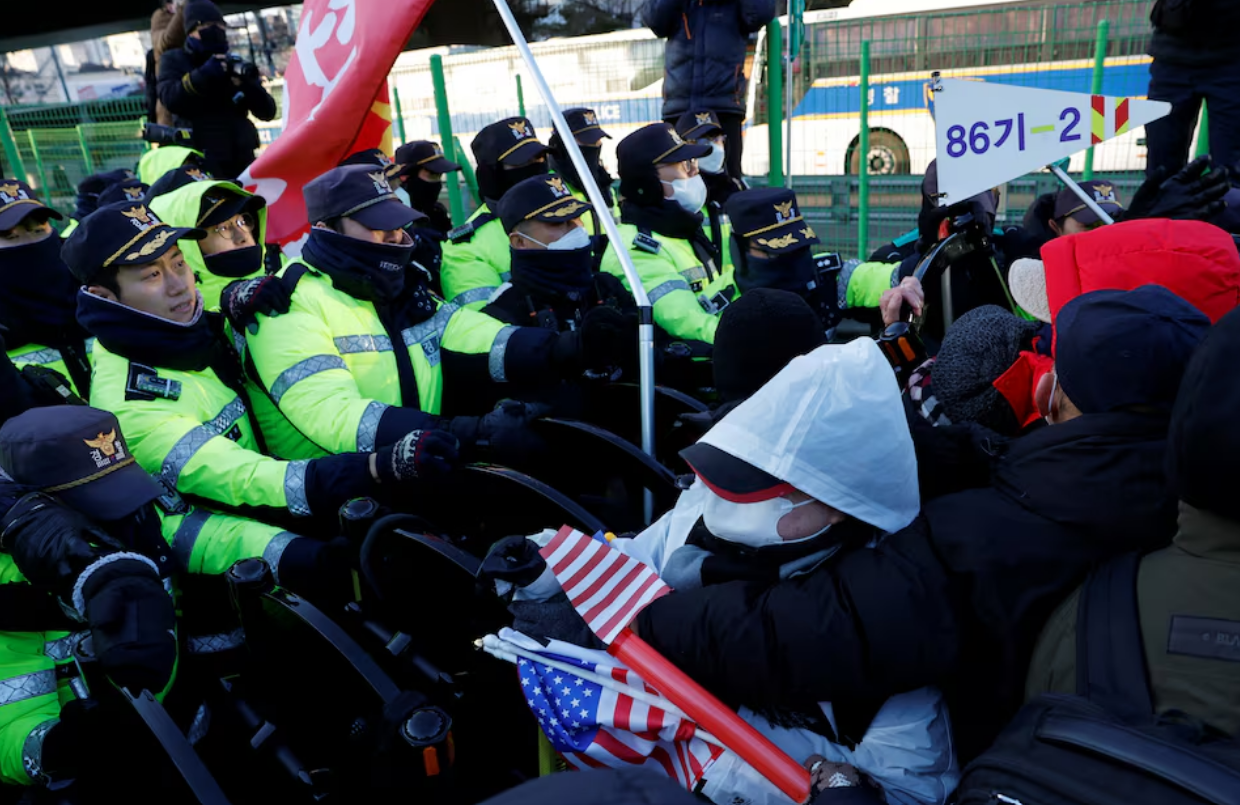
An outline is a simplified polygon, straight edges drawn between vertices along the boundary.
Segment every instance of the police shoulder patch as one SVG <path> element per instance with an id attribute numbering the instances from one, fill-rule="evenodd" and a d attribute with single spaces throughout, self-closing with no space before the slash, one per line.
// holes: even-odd
<path id="1" fill-rule="evenodd" d="M 182 392 L 182 384 L 178 381 L 159 377 L 158 373 L 154 368 L 130 362 L 125 392 L 125 400 L 141 400 L 148 401 L 160 398 L 172 400 L 178 400 Z"/>
<path id="2" fill-rule="evenodd" d="M 450 230 L 447 234 L 449 241 L 454 244 L 469 242 L 472 238 L 476 230 L 475 224 L 471 221 L 463 224 Z"/>
<path id="3" fill-rule="evenodd" d="M 634 239 L 632 246 L 639 250 L 656 255 L 660 253 L 661 249 L 661 243 L 651 235 L 643 232 L 639 232 Z"/>

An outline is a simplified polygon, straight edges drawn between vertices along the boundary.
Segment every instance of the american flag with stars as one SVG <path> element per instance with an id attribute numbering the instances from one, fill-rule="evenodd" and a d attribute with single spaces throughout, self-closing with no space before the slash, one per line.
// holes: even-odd
<path id="1" fill-rule="evenodd" d="M 528 653 L 584 670 L 587 679 L 528 658 L 518 660 L 520 683 L 528 705 L 554 748 L 574 769 L 645 767 L 673 778 L 692 792 L 715 760 L 725 753 L 723 749 L 698 737 L 696 724 L 678 715 L 669 703 L 666 710 L 655 705 L 666 700 L 653 688 L 607 653 L 553 640 L 546 647 L 512 629 L 503 629 L 499 637 L 521 646 Z M 639 699 L 624 692 L 627 687 L 645 694 Z"/>

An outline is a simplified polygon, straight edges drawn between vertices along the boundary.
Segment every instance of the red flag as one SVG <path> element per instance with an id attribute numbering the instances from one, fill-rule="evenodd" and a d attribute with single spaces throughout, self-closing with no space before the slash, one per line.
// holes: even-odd
<path id="1" fill-rule="evenodd" d="M 434 0 L 406 0 L 398 4 L 377 0 L 309 0 L 304 3 L 294 53 L 284 77 L 282 132 L 240 178 L 242 185 L 265 198 L 269 207 L 266 240 L 286 245 L 309 232 L 301 187 L 354 151 L 377 147 L 391 153 L 391 117 L 386 78 L 398 54 Z"/>

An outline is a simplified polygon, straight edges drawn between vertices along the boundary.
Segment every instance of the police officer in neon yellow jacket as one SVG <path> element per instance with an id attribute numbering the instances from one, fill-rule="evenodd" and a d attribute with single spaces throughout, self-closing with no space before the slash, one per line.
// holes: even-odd
<path id="1" fill-rule="evenodd" d="M 397 200 L 381 171 L 354 164 L 333 169 L 305 185 L 304 194 L 312 229 L 298 261 L 284 268 L 285 283 L 296 287 L 288 314 L 259 318 L 258 331 L 247 333 L 249 355 L 265 390 L 291 425 L 263 422 L 269 442 L 280 456 L 298 458 L 372 448 L 410 430 L 441 426 L 459 437 L 464 451 L 489 446 L 492 459 L 505 463 L 504 450 L 518 448 L 530 412 L 516 402 L 485 413 L 507 385 L 547 385 L 580 376 L 585 368 L 613 364 L 619 347 L 608 334 L 620 326 L 606 314 L 586 319 L 577 331 L 565 333 L 507 325 L 481 313 L 439 300 L 427 291 L 417 272 L 407 271 L 413 244 L 405 229 L 418 214 Z M 502 223 L 495 224 L 509 251 Z"/>
<path id="2" fill-rule="evenodd" d="M 110 682 L 138 694 L 145 688 L 161 699 L 171 688 L 178 657 L 178 624 L 169 585 L 177 564 L 161 534 L 155 503 L 163 491 L 135 462 L 114 415 L 76 404 L 34 409 L 8 420 L 0 430 L 0 525 L 4 553 L 0 555 L 0 750 L 0 782 L 13 785 L 64 783 L 93 766 L 112 727 L 98 709 L 87 709 L 74 693 L 73 645 L 89 632 L 94 652 Z"/>
<path id="3" fill-rule="evenodd" d="M 78 324 L 74 315 L 77 284 L 60 257 L 62 242 L 55 233 L 49 219 L 64 219 L 61 214 L 41 203 L 27 184 L 16 180 L 0 180 L 0 324 L 6 331 L 4 336 L 10 358 L 18 369 L 29 366 L 52 370 L 69 381 L 69 390 L 85 399 L 90 393 L 90 369 L 86 334 Z"/>
<path id="4" fill-rule="evenodd" d="M 548 149 L 538 138 L 533 125 L 523 116 L 499 121 L 482 128 L 471 143 L 477 166 L 477 182 L 484 202 L 464 224 L 452 230 L 443 249 L 442 282 L 445 300 L 460 307 L 481 308 L 500 285 L 510 279 L 508 237 L 498 217 L 497 204 L 507 191 L 522 180 L 549 172 L 546 157 Z"/>
<path id="5" fill-rule="evenodd" d="M 99 209 L 85 219 L 64 246 L 65 260 L 84 287 L 78 297 L 79 322 L 97 338 L 94 388 L 98 405 L 114 412 L 126 430 L 138 463 L 200 507 L 165 523 L 174 530 L 173 550 L 190 572 L 219 574 L 241 558 L 263 557 L 281 583 L 307 593 L 333 591 L 347 569 L 338 559 L 347 546 L 297 536 L 288 529 L 313 528 L 314 520 L 334 522 L 338 507 L 352 496 L 381 496 L 380 484 L 387 488 L 414 480 L 431 467 L 447 469 L 455 451 L 455 441 L 444 434 L 406 432 L 393 436 L 385 448 L 307 461 L 279 461 L 265 455 L 254 423 L 238 357 L 223 332 L 222 316 L 206 311 L 178 242 L 185 238 L 213 244 L 202 229 L 169 226 L 143 205 L 122 203 Z M 247 199 L 234 194 L 230 218 L 239 213 Z M 250 515 L 256 519 L 218 516 L 220 511 Z"/>

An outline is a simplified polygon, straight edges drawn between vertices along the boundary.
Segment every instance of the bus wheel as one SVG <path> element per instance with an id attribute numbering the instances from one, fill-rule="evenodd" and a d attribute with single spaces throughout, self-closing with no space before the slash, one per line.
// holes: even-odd
<path id="1" fill-rule="evenodd" d="M 877 130 L 871 132 L 867 162 L 869 175 L 886 175 L 907 174 L 910 170 L 910 156 L 907 146 L 899 136 L 889 131 Z M 859 175 L 861 167 L 860 143 L 857 137 L 849 148 L 847 168 L 850 175 Z"/>

